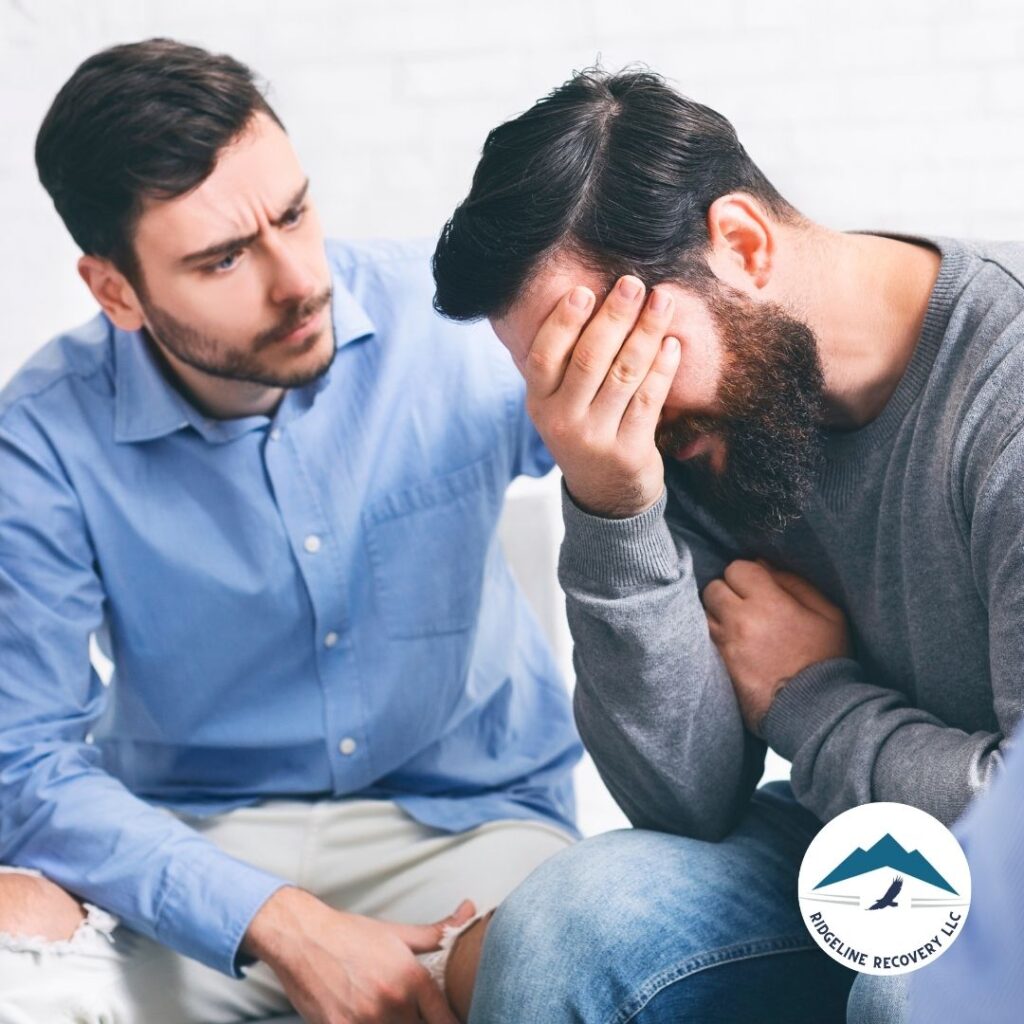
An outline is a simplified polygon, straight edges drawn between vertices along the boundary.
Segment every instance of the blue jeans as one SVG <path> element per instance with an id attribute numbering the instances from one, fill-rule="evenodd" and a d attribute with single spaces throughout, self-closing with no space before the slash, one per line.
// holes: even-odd
<path id="1" fill-rule="evenodd" d="M 848 1002 L 847 1015 L 848 1024 L 900 1024 L 909 1019 L 908 975 L 879 976 L 859 974 L 852 988 Z"/>
<path id="2" fill-rule="evenodd" d="M 476 982 L 470 1024 L 663 1024 L 844 1024 L 854 972 L 832 960 L 816 946 L 802 922 L 797 899 L 797 877 L 802 854 L 822 823 L 797 803 L 787 782 L 774 782 L 757 789 L 741 822 L 724 841 L 714 843 L 640 830 L 617 831 L 582 842 L 544 863 L 503 903 L 491 921 Z"/>

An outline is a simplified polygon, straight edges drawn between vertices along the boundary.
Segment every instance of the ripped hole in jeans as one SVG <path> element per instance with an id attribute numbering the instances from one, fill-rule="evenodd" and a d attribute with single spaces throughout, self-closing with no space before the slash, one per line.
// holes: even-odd
<path id="1" fill-rule="evenodd" d="M 89 903 L 82 903 L 86 915 L 71 936 L 64 940 L 53 940 L 31 935 L 14 935 L 0 931 L 0 951 L 56 954 L 87 953 L 113 943 L 113 933 L 118 924 L 118 919 L 106 911 Z M 0 866 L 0 873 L 22 874 L 34 877 L 43 877 L 39 871 L 29 868 Z"/>

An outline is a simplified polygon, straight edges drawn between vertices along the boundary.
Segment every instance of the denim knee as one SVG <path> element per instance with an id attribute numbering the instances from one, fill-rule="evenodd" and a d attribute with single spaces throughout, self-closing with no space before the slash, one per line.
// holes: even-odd
<path id="1" fill-rule="evenodd" d="M 626 831 L 605 834 L 572 846 L 543 863 L 499 907 L 489 926 L 477 986 L 492 995 L 483 999 L 492 1007 L 486 1020 L 500 1020 L 496 1008 L 513 994 L 521 1010 L 525 991 L 533 1008 L 582 1005 L 598 974 L 605 985 L 611 981 L 610 964 L 636 956 L 637 935 L 644 935 L 647 897 L 639 900 L 629 863 L 636 851 L 638 833 Z M 507 1018 L 517 1020 L 530 1019 L 527 1015 Z M 551 1020 L 562 1019 L 553 1013 Z"/>
<path id="2" fill-rule="evenodd" d="M 487 943 L 502 946 L 506 954 L 521 948 L 527 955 L 564 950 L 568 942 L 578 949 L 581 942 L 590 943 L 618 933 L 629 912 L 618 904 L 626 889 L 622 882 L 621 832 L 612 832 L 577 844 L 553 856 L 532 873 L 500 906 L 491 923 Z M 634 905 L 631 912 L 639 913 L 641 908 Z M 618 927 L 609 928 L 611 921 Z"/>
<path id="3" fill-rule="evenodd" d="M 555 956 L 566 949 L 581 950 L 633 949 L 639 935 L 648 942 L 672 932 L 672 942 L 679 955 L 701 951 L 738 937 L 747 938 L 746 929 L 729 925 L 737 909 L 744 915 L 751 907 L 749 888 L 743 885 L 743 874 L 762 870 L 747 853 L 723 844 L 628 828 L 585 840 L 547 860 L 503 903 L 491 923 L 488 944 L 501 945 L 505 952 L 546 950 Z M 790 915 L 795 935 L 809 941 L 799 922 L 794 894 Z M 734 883 L 747 890 L 740 899 L 729 894 Z"/>
<path id="4" fill-rule="evenodd" d="M 859 974 L 852 987 L 847 1008 L 847 1024 L 901 1024 L 908 1019 L 908 984 L 906 975 L 882 976 Z"/>
<path id="5" fill-rule="evenodd" d="M 622 830 L 586 840 L 548 859 L 507 898 L 492 919 L 485 944 L 471 1020 L 493 1022 L 536 1020 L 606 1020 L 611 1009 L 631 1004 L 651 977 L 692 945 L 701 928 L 688 935 L 690 922 L 700 916 L 697 906 L 691 914 L 679 908 L 679 877 L 702 875 L 700 870 L 686 871 L 688 849 L 697 854 L 711 845 L 638 830 Z"/>
<path id="6" fill-rule="evenodd" d="M 733 964 L 727 976 L 738 980 L 760 958 L 775 960 L 781 955 L 802 951 L 825 960 L 800 922 L 795 893 L 785 893 L 760 852 L 735 843 L 718 844 L 639 830 L 626 830 L 588 839 L 544 862 L 499 908 L 487 933 L 471 1018 L 474 1024 L 510 1024 L 533 1020 L 614 1022 L 632 1019 L 651 1006 L 644 1020 L 675 1020 L 675 1006 L 685 1004 L 689 1015 L 706 1011 L 721 999 L 721 969 Z M 811 970 L 820 970 L 820 963 L 811 958 Z"/>

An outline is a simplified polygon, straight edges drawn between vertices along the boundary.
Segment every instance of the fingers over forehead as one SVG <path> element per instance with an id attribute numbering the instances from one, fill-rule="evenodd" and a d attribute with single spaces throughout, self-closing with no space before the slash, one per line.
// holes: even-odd
<path id="1" fill-rule="evenodd" d="M 554 389 L 560 383 L 570 356 L 586 324 L 594 305 L 595 297 L 591 290 L 582 286 L 576 286 L 563 296 L 542 323 L 534 338 L 524 363 L 524 373 L 529 384 L 542 391 Z"/>

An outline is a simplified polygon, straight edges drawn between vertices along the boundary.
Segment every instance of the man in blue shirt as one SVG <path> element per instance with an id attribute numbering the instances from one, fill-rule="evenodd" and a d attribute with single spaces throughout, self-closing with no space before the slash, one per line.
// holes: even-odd
<path id="1" fill-rule="evenodd" d="M 0 1014 L 4 1019 L 230 1020 L 297 1007 L 309 1021 L 452 1020 L 448 1005 L 413 955 L 435 947 L 442 928 L 382 923 L 443 916 L 462 894 L 493 903 L 573 834 L 570 771 L 579 754 L 566 694 L 538 627 L 505 564 L 494 533 L 507 483 L 519 474 L 543 475 L 553 464 L 525 415 L 521 379 L 487 329 L 454 326 L 433 313 L 427 251 L 395 244 L 325 245 L 305 177 L 286 134 L 242 64 L 164 39 L 109 49 L 85 61 L 57 96 L 36 140 L 39 176 L 84 254 L 78 268 L 103 313 L 43 348 L 0 393 L 0 857 Z M 96 636 L 115 666 L 109 688 L 89 665 L 89 637 Z M 54 957 L 34 956 L 46 939 Z"/>

